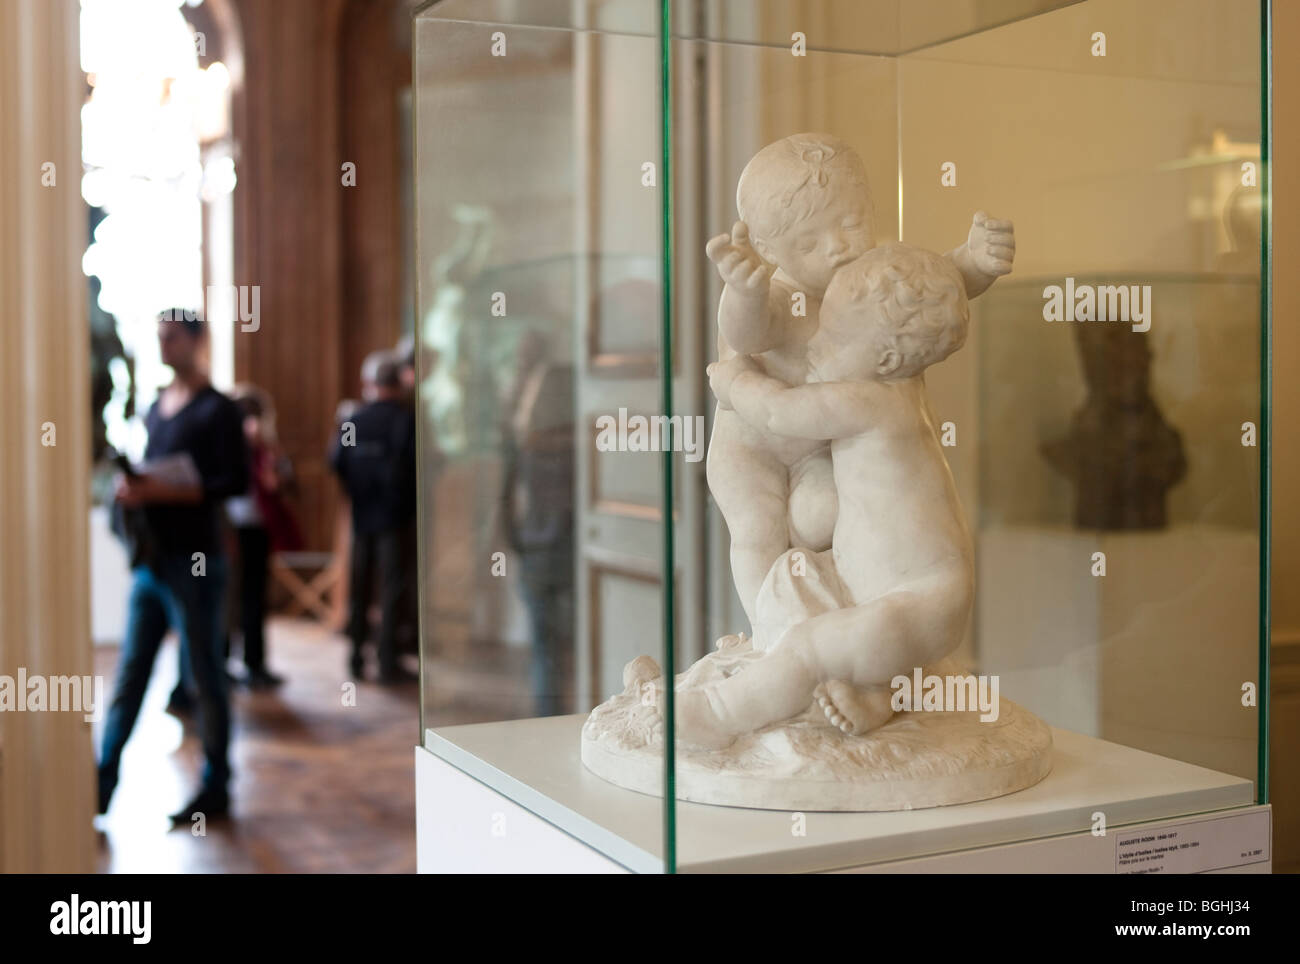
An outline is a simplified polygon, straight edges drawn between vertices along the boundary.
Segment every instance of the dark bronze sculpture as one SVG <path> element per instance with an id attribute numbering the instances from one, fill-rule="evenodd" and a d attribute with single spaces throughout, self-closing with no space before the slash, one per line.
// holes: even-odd
<path id="1" fill-rule="evenodd" d="M 1079 322 L 1075 331 L 1089 396 L 1073 417 L 1068 435 L 1041 446 L 1046 459 L 1075 484 L 1074 522 L 1079 528 L 1098 530 L 1135 530 L 1164 528 L 1167 524 L 1166 496 L 1169 489 L 1186 477 L 1187 465 L 1180 434 L 1164 420 L 1150 391 L 1151 352 L 1146 334 L 1134 333 L 1128 325 Z"/>

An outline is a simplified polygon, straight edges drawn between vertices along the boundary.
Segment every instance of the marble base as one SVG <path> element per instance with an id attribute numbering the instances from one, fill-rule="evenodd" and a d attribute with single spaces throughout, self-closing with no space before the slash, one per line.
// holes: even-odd
<path id="1" fill-rule="evenodd" d="M 816 705 L 802 716 L 744 736 L 723 750 L 708 750 L 677 744 L 675 759 L 676 797 L 681 800 L 718 805 L 789 811 L 895 811 L 961 804 L 1006 795 L 1036 784 L 1052 770 L 1051 730 L 1036 716 L 1011 701 L 1002 698 L 997 720 L 983 723 L 978 712 L 900 712 L 890 722 L 863 735 L 847 735 L 829 724 Z M 656 796 L 663 795 L 662 727 L 654 725 L 654 708 L 644 706 L 633 685 L 595 709 L 582 729 L 581 758 L 587 769 L 617 786 Z M 954 671 L 955 666 L 934 667 L 933 672 Z"/>

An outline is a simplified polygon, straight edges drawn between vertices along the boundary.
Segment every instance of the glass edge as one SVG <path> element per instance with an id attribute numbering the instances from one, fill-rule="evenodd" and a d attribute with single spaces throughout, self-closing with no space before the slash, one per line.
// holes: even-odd
<path id="1" fill-rule="evenodd" d="M 670 437 L 662 455 L 663 595 L 662 599 L 664 704 L 663 861 L 665 874 L 676 874 L 675 717 L 675 540 L 673 510 L 673 445 L 671 424 L 668 420 Z M 673 322 L 673 186 L 671 160 L 672 148 L 672 82 L 671 65 L 673 0 L 660 0 L 660 42 L 661 148 L 661 215 L 662 297 L 660 347 L 660 376 L 663 413 L 670 420 L 673 412 L 672 326 Z"/>
<path id="2" fill-rule="evenodd" d="M 901 44 L 897 53 L 890 55 L 900 57 L 925 51 L 1014 24 L 1046 16 L 1077 5 L 1088 0 L 1067 0 L 1052 6 L 1006 17 L 975 26 L 953 35 L 903 48 Z"/>
<path id="3" fill-rule="evenodd" d="M 1273 320 L 1271 291 L 1272 237 L 1271 143 L 1272 137 L 1272 0 L 1260 0 L 1261 112 L 1260 150 L 1263 197 L 1261 206 L 1260 297 L 1261 336 L 1260 366 L 1260 502 L 1259 675 L 1257 803 L 1268 803 L 1269 775 L 1269 726 L 1271 638 L 1271 509 L 1272 324 Z"/>
<path id="4" fill-rule="evenodd" d="M 418 73 L 419 37 L 416 20 L 419 12 L 441 1 L 427 0 L 412 12 L 411 53 L 412 92 L 411 97 L 411 169 L 413 181 L 412 190 L 412 241 L 415 249 L 412 275 L 414 315 L 413 339 L 415 346 L 415 380 L 414 403 L 416 407 L 416 491 L 417 495 L 416 534 L 416 621 L 418 672 L 418 747 L 427 747 L 426 694 L 426 649 L 422 574 L 431 563 L 426 563 L 424 531 L 429 528 L 424 522 L 429 498 L 419 498 L 428 479 L 423 457 L 425 446 L 420 418 L 420 388 L 423 378 L 422 363 L 423 316 L 421 294 L 425 283 L 421 269 L 421 182 L 419 162 L 419 133 L 421 125 L 420 88 Z"/>

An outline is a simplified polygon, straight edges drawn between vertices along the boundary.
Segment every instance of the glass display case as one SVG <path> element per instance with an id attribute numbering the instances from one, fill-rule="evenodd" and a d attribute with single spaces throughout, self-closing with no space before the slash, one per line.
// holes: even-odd
<path id="1" fill-rule="evenodd" d="M 1212 869 L 1126 851 L 1122 828 L 1242 815 L 1242 856 L 1213 867 L 1267 861 L 1269 259 L 1268 255 L 1268 6 L 1239 0 L 489 0 L 440 0 L 416 12 L 414 39 L 419 368 L 421 727 L 417 758 L 422 868 L 525 868 L 542 853 L 554 869 L 826 871 L 889 866 L 1023 843 L 1073 841 L 1065 859 L 1081 869 Z M 966 281 L 966 344 L 924 374 L 922 405 L 969 531 L 973 588 L 968 618 L 942 652 L 1043 726 L 1033 774 L 1020 789 L 847 802 L 824 772 L 795 796 L 700 791 L 702 775 L 730 779 L 683 721 L 694 705 L 662 682 L 735 644 L 763 644 L 731 509 L 754 475 L 725 441 L 708 365 L 733 353 L 718 323 L 727 262 L 705 248 L 738 221 L 738 180 L 761 148 L 793 137 L 803 173 L 787 188 L 763 181 L 740 206 L 781 209 L 851 152 L 866 170 L 868 237 L 940 254 L 998 249 L 986 231 L 1014 231 L 1014 264 L 985 290 Z M 821 675 L 797 734 L 763 728 L 745 763 L 746 786 L 778 778 L 786 743 L 840 728 Z M 582 740 L 589 713 L 620 693 L 643 745 L 635 761 L 602 757 Z M 923 542 L 931 524 L 900 484 L 898 514 Z M 834 463 L 840 516 L 858 506 L 857 477 Z M 752 247 L 780 280 L 774 239 Z M 828 557 L 851 566 L 838 521 Z M 972 730 L 975 754 L 1002 737 Z"/>

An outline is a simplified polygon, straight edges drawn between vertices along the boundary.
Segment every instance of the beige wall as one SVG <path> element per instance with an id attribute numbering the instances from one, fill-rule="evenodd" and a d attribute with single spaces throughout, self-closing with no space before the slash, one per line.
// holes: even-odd
<path id="1" fill-rule="evenodd" d="M 1295 215 L 1300 209 L 1300 4 L 1275 2 L 1273 128 L 1273 260 L 1276 280 L 1273 292 L 1274 341 L 1273 550 L 1273 631 L 1275 643 L 1300 644 L 1300 594 L 1295 590 L 1300 580 L 1300 501 L 1295 497 L 1300 488 L 1300 382 L 1295 378 L 1300 369 L 1300 331 L 1295 323 L 1300 310 L 1300 291 L 1290 273 L 1300 259 L 1300 222 Z"/>

